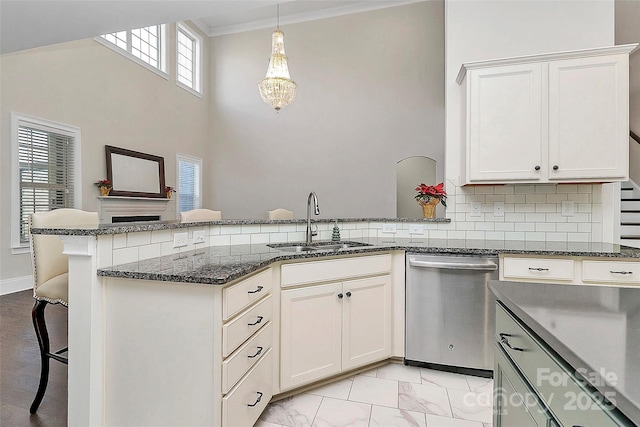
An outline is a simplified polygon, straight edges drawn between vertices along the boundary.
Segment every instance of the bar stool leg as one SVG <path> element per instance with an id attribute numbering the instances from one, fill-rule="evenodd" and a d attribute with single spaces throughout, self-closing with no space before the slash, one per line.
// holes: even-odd
<path id="1" fill-rule="evenodd" d="M 34 414 L 37 410 L 44 396 L 48 382 L 50 357 L 49 359 L 50 345 L 49 338 L 45 322 L 44 311 L 48 303 L 45 301 L 36 301 L 32 310 L 32 318 L 34 326 L 40 349 L 41 361 L 42 366 L 39 386 L 34 400 L 30 408 L 30 413 Z"/>

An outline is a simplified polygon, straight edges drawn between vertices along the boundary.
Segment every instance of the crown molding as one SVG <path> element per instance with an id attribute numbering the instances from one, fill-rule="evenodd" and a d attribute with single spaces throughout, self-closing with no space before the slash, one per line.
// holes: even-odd
<path id="1" fill-rule="evenodd" d="M 280 16 L 280 26 L 305 22 L 363 12 L 371 11 L 421 2 L 426 0 L 381 0 L 377 1 L 356 2 L 333 8 L 295 14 Z M 214 37 L 269 28 L 274 28 L 274 20 L 272 16 L 271 18 L 243 23 L 211 28 L 201 19 L 192 19 L 191 21 L 204 33 L 209 37 Z"/>

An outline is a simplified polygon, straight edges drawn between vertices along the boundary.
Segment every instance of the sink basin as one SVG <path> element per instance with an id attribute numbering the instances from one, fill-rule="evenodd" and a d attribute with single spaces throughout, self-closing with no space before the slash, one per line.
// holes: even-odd
<path id="1" fill-rule="evenodd" d="M 317 242 L 310 245 L 301 242 L 293 243 L 269 244 L 268 246 L 278 250 L 301 253 L 305 252 L 326 251 L 337 251 L 343 249 L 347 249 L 355 247 L 370 246 L 372 245 L 360 242 L 348 241 L 342 242 Z"/>

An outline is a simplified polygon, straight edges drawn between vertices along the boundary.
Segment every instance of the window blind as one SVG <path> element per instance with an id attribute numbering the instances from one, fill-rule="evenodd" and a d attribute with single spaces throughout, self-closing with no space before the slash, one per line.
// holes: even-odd
<path id="1" fill-rule="evenodd" d="M 47 211 L 59 208 L 73 207 L 74 181 L 74 137 L 46 129 L 20 123 L 18 130 L 19 181 L 20 213 L 20 243 L 27 243 L 29 239 L 29 217 L 31 213 Z"/>
<path id="2" fill-rule="evenodd" d="M 178 199 L 178 212 L 187 211 L 201 207 L 201 191 L 200 187 L 201 179 L 201 160 L 192 160 L 184 158 L 178 158 L 178 187 L 177 191 Z"/>

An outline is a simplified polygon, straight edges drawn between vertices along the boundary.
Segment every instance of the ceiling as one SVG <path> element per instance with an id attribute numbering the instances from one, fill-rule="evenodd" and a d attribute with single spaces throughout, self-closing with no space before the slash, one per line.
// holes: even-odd
<path id="1" fill-rule="evenodd" d="M 0 0 L 0 53 L 4 54 L 52 44 L 92 37 L 102 34 L 157 24 L 192 19 L 209 37 L 264 28 L 274 27 L 276 22 L 276 4 L 280 3 L 280 24 L 282 25 L 401 5 L 425 0 L 206 0 L 160 0 Z"/>

